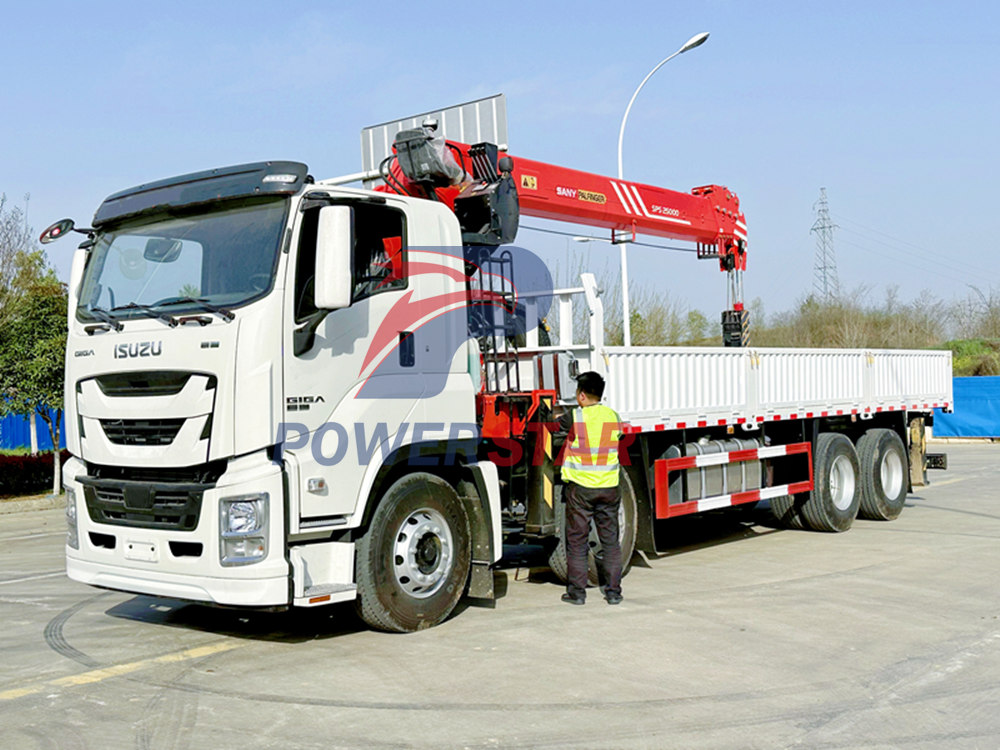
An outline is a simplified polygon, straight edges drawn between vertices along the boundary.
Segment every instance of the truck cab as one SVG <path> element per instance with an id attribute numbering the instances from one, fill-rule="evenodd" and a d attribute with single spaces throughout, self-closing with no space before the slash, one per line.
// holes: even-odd
<path id="1" fill-rule="evenodd" d="M 459 225 L 451 211 L 434 202 L 315 184 L 302 163 L 263 162 L 188 175 L 123 191 L 104 200 L 72 266 L 66 373 L 67 443 L 72 456 L 63 470 L 71 521 L 66 568 L 70 578 L 100 587 L 231 606 L 276 607 L 323 604 L 355 598 L 355 530 L 365 523 L 372 488 L 393 480 L 393 465 L 416 458 L 431 462 L 443 445 L 475 434 L 479 363 L 465 330 L 466 271 Z M 432 523 L 416 547 L 431 586 L 450 576 L 440 550 L 448 540 Z M 476 504 L 496 500 L 495 473 L 480 470 L 473 455 L 460 460 Z M 486 566 L 500 556 L 492 525 L 479 555 Z M 460 310 L 462 324 L 421 325 L 451 310 Z"/>

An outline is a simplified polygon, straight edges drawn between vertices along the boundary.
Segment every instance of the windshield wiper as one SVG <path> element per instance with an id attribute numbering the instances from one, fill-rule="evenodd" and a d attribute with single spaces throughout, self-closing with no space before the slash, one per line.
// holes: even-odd
<path id="1" fill-rule="evenodd" d="M 100 307 L 88 307 L 85 311 L 92 315 L 106 324 L 114 331 L 121 331 L 124 327 L 122 323 L 114 317 L 109 314 L 109 312 Z M 89 327 L 86 329 L 88 334 L 92 334 L 93 330 Z"/>
<path id="2" fill-rule="evenodd" d="M 183 304 L 194 304 L 209 312 L 217 314 L 224 318 L 227 322 L 235 319 L 235 314 L 230 310 L 226 308 L 218 306 L 208 302 L 203 298 L 195 298 L 189 296 L 173 298 L 159 304 L 161 306 L 167 306 Z"/>
<path id="3" fill-rule="evenodd" d="M 179 324 L 175 317 L 167 313 L 158 311 L 152 307 L 132 301 L 128 304 L 112 308 L 112 312 L 122 310 L 138 310 L 145 313 L 151 317 L 155 317 L 165 322 L 171 327 L 175 327 Z"/>

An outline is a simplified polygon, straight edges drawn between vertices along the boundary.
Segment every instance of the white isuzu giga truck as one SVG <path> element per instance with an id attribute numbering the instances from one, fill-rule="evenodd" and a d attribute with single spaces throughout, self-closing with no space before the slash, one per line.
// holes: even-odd
<path id="1" fill-rule="evenodd" d="M 438 201 L 317 182 L 296 162 L 263 162 L 178 177 L 116 193 L 102 203 L 72 263 L 66 367 L 68 576 L 101 588 L 226 606 L 277 609 L 356 600 L 363 619 L 380 630 L 413 631 L 445 620 L 462 596 L 492 597 L 494 567 L 508 537 L 550 542 L 552 569 L 565 575 L 555 411 L 573 399 L 573 374 L 592 368 L 608 378 L 606 399 L 624 421 L 621 528 L 624 558 L 656 547 L 656 528 L 674 516 L 769 500 L 778 518 L 792 526 L 842 532 L 858 514 L 892 520 L 928 465 L 921 436 L 936 407 L 952 406 L 950 353 L 930 351 L 608 347 L 603 344 L 603 310 L 592 275 L 571 289 L 514 288 L 516 254 L 499 243 L 513 236 L 496 187 L 509 178 L 510 163 L 485 179 L 476 198 L 486 217 Z M 68 219 L 46 230 L 45 241 L 75 229 Z"/>

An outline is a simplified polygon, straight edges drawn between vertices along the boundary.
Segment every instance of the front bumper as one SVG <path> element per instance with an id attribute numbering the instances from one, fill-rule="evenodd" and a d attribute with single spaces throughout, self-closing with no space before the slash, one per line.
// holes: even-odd
<path id="1" fill-rule="evenodd" d="M 293 596 L 291 570 L 285 555 L 285 523 L 284 483 L 280 467 L 261 453 L 231 460 L 215 487 L 204 492 L 197 526 L 191 531 L 144 528 L 96 522 L 90 517 L 79 477 L 86 473 L 86 466 L 75 458 L 67 462 L 64 472 L 65 486 L 74 490 L 80 549 L 66 547 L 67 574 L 71 579 L 91 585 L 134 593 L 212 603 L 229 606 L 276 607 L 291 605 Z M 219 516 L 220 497 L 267 491 L 272 499 L 269 507 L 267 555 L 259 562 L 231 567 L 223 566 L 220 561 Z"/>
<path id="2" fill-rule="evenodd" d="M 240 579 L 226 578 L 212 578 L 202 575 L 168 573 L 161 570 L 144 570 L 125 567 L 117 563 L 97 562 L 67 554 L 67 574 L 70 579 L 94 586 L 137 594 L 233 606 L 262 607 L 285 606 L 289 604 L 289 581 L 287 575 L 269 578 Z"/>

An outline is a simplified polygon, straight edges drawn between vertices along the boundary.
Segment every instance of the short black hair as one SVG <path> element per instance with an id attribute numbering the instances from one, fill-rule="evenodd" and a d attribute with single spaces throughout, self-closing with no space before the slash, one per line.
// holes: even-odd
<path id="1" fill-rule="evenodd" d="M 605 388 L 605 382 L 603 377 L 595 371 L 587 371 L 577 376 L 576 381 L 578 390 L 599 400 L 602 398 Z"/>

